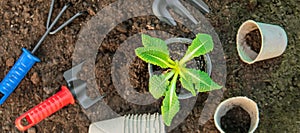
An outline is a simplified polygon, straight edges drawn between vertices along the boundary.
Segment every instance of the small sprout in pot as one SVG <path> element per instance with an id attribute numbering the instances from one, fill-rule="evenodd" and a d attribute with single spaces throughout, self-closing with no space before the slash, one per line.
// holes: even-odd
<path id="1" fill-rule="evenodd" d="M 200 70 L 192 69 L 186 67 L 186 63 L 194 58 L 205 54 L 213 50 L 213 41 L 211 36 L 207 34 L 197 34 L 196 37 L 188 48 L 185 54 L 179 61 L 171 59 L 167 45 L 164 41 L 158 38 L 154 38 L 143 34 L 142 37 L 142 42 L 144 47 L 140 47 L 135 50 L 136 55 L 144 61 L 168 70 L 160 75 L 154 75 L 150 77 L 149 82 L 149 90 L 153 97 L 157 99 L 164 96 L 163 104 L 161 107 L 162 115 L 164 122 L 167 126 L 170 126 L 173 118 L 179 111 L 180 105 L 176 91 L 176 82 L 178 78 L 183 87 L 189 91 L 196 97 L 197 92 L 206 92 L 223 88 L 213 81 L 207 73 Z"/>

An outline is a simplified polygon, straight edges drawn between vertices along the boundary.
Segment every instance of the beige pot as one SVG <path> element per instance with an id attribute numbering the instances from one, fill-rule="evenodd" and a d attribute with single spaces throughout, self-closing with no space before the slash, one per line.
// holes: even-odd
<path id="1" fill-rule="evenodd" d="M 250 64 L 259 61 L 276 57 L 281 55 L 285 51 L 287 44 L 288 41 L 286 33 L 283 28 L 280 27 L 280 26 L 262 23 L 256 22 L 252 20 L 247 20 L 249 21 L 244 22 L 240 27 L 237 34 L 237 50 L 240 57 L 243 62 Z M 246 42 L 245 38 L 247 34 L 256 29 L 258 29 L 260 33 L 261 37 L 261 48 L 259 53 L 254 52 Z"/>
<path id="2" fill-rule="evenodd" d="M 215 125 L 217 128 L 221 133 L 225 133 L 221 127 L 221 117 L 222 117 L 231 109 L 236 106 L 239 106 L 249 113 L 251 121 L 250 127 L 248 132 L 251 133 L 253 133 L 256 129 L 258 127 L 259 119 L 259 113 L 257 105 L 254 101 L 246 97 L 234 97 L 226 100 L 219 104 L 215 112 L 214 117 L 214 121 Z"/>

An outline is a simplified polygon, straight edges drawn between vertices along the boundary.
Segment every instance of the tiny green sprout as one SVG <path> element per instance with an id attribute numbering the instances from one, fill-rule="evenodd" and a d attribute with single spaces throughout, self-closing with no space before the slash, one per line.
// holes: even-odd
<path id="1" fill-rule="evenodd" d="M 154 75 L 150 77 L 149 82 L 149 92 L 157 99 L 164 96 L 163 102 L 161 108 L 162 115 L 164 122 L 167 126 L 170 126 L 173 118 L 179 111 L 180 105 L 176 92 L 176 82 L 179 77 L 182 87 L 189 91 L 196 97 L 197 92 L 205 92 L 223 88 L 212 80 L 208 74 L 200 70 L 186 68 L 186 63 L 194 58 L 205 54 L 213 50 L 213 41 L 211 36 L 207 34 L 197 34 L 196 37 L 188 48 L 183 58 L 179 61 L 177 60 L 175 61 L 171 59 L 167 45 L 164 41 L 158 38 L 154 38 L 143 34 L 142 37 L 142 43 L 144 47 L 140 47 L 135 50 L 136 55 L 144 61 L 160 67 L 168 69 L 167 72 L 160 75 Z"/>

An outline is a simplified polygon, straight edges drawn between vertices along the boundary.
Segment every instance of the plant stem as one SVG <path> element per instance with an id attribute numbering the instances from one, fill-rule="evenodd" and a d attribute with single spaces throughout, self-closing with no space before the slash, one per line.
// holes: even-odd
<path id="1" fill-rule="evenodd" d="M 168 73 L 166 73 L 165 77 L 166 75 L 166 79 L 169 79 L 174 75 L 175 71 L 176 70 L 172 70 Z"/>
<path id="2" fill-rule="evenodd" d="M 167 60 L 170 64 L 171 62 L 171 65 L 175 65 L 175 62 L 171 59 L 170 58 Z"/>

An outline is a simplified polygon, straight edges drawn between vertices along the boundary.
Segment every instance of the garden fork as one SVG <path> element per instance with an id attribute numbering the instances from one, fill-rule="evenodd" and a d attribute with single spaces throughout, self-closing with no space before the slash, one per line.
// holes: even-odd
<path id="1" fill-rule="evenodd" d="M 162 21 L 174 26 L 176 26 L 176 22 L 175 21 L 171 16 L 168 10 L 168 8 L 170 8 L 174 9 L 174 11 L 182 16 L 184 16 L 191 20 L 194 24 L 197 24 L 198 22 L 182 4 L 179 0 L 154 0 L 152 7 L 155 17 L 156 16 Z M 203 13 L 209 13 L 210 11 L 208 6 L 201 0 L 189 0 L 189 2 L 193 5 L 197 7 L 195 8 L 200 8 L 200 11 Z"/>

